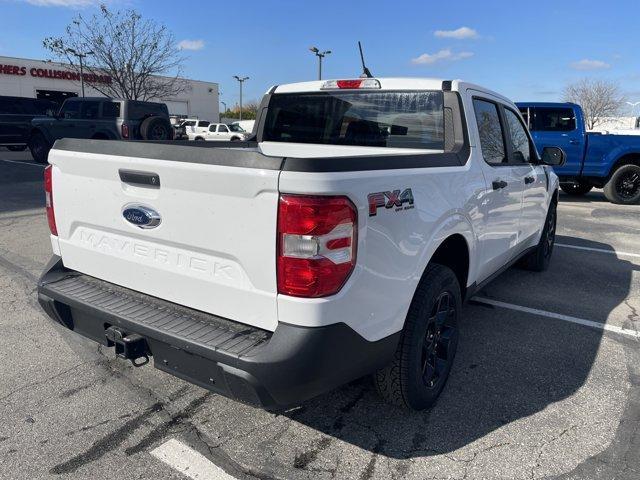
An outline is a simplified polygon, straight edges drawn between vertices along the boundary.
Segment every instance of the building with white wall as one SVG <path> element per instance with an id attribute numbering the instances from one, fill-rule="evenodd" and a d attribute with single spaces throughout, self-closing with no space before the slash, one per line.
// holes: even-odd
<path id="1" fill-rule="evenodd" d="M 0 56 L 0 96 L 14 96 L 50 99 L 61 104 L 68 96 L 81 96 L 81 85 L 79 75 L 72 71 L 67 64 L 52 62 Z M 219 90 L 218 83 L 186 79 L 187 89 L 182 93 L 172 98 L 153 99 L 167 104 L 170 114 L 181 115 L 212 121 L 217 121 L 219 116 Z M 104 96 L 85 82 L 85 95 L 93 97 Z M 89 81 L 97 83 L 112 81 L 109 76 L 94 76 Z"/>

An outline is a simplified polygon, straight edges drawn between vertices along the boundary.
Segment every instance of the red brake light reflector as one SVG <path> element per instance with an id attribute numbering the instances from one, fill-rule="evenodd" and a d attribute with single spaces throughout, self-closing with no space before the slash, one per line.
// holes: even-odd
<path id="1" fill-rule="evenodd" d="M 58 235 L 55 217 L 54 208 L 52 182 L 52 165 L 47 165 L 44 171 L 44 185 L 45 191 L 46 209 L 46 213 L 49 227 L 52 235 L 56 236 Z"/>
<path id="2" fill-rule="evenodd" d="M 362 83 L 362 80 L 358 79 L 356 80 L 338 80 L 337 83 L 338 88 L 343 89 L 356 89 L 360 87 Z"/>
<path id="3" fill-rule="evenodd" d="M 372 78 L 360 78 L 358 79 L 328 80 L 321 85 L 321 90 L 349 89 L 381 89 L 381 85 L 378 79 Z"/>

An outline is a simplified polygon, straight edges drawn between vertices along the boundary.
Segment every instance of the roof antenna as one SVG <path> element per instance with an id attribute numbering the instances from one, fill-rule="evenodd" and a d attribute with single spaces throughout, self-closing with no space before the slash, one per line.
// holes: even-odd
<path id="1" fill-rule="evenodd" d="M 360 76 L 360 78 L 373 78 L 373 76 L 367 67 L 366 67 L 362 48 L 361 43 L 359 40 L 358 42 L 359 51 L 360 55 L 362 64 L 363 72 Z"/>

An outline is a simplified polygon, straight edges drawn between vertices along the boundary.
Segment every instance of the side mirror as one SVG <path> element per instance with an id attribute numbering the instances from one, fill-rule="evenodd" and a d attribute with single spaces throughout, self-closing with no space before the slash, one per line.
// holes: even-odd
<path id="1" fill-rule="evenodd" d="M 545 147 L 543 150 L 541 159 L 543 164 L 551 166 L 563 166 L 566 160 L 566 155 L 564 151 L 559 147 Z"/>

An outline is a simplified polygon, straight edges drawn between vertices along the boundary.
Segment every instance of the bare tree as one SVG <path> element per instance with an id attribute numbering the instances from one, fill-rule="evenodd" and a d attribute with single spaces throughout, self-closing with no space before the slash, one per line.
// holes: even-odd
<path id="1" fill-rule="evenodd" d="M 586 127 L 590 131 L 596 126 L 604 121 L 608 117 L 616 116 L 620 111 L 624 103 L 625 99 L 617 84 L 609 81 L 585 78 L 565 86 L 563 97 L 565 101 L 575 103 L 580 105 L 584 111 Z"/>
<path id="2" fill-rule="evenodd" d="M 81 73 L 77 53 L 93 52 L 84 58 L 84 82 L 106 96 L 138 100 L 160 99 L 174 96 L 186 90 L 188 84 L 180 78 L 184 58 L 178 50 L 173 36 L 164 25 L 160 25 L 153 21 L 144 19 L 135 10 L 110 11 L 105 5 L 101 5 L 99 14 L 95 14 L 88 18 L 79 13 L 66 28 L 66 35 L 62 37 L 48 37 L 43 42 L 44 47 L 51 51 L 57 59 L 68 62 L 77 79 Z"/>

